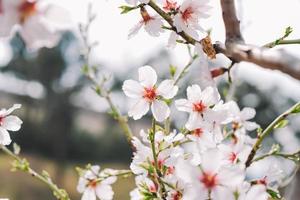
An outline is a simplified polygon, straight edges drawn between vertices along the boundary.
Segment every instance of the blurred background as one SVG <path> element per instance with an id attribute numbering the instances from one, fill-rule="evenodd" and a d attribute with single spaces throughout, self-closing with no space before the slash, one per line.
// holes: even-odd
<path id="1" fill-rule="evenodd" d="M 84 64 L 81 54 L 83 46 L 77 28 L 79 23 L 85 23 L 89 1 L 53 0 L 54 2 L 68 10 L 73 21 L 73 29 L 64 33 L 57 47 L 49 49 L 45 48 L 35 52 L 27 50 L 21 37 L 17 34 L 11 39 L 0 41 L 0 108 L 7 108 L 16 102 L 24 105 L 16 113 L 24 122 L 21 130 L 17 133 L 11 133 L 12 139 L 22 147 L 22 155 L 29 160 L 33 168 L 39 170 L 46 169 L 60 186 L 65 188 L 70 192 L 72 199 L 81 199 L 76 190 L 78 177 L 74 168 L 89 163 L 111 168 L 127 169 L 131 159 L 131 151 L 118 125 L 107 113 L 108 104 L 95 94 L 89 81 L 82 75 L 81 68 Z M 125 114 L 128 103 L 120 89 L 124 79 L 137 77 L 137 68 L 146 64 L 156 67 L 160 78 L 169 76 L 169 66 L 173 65 L 181 69 L 188 61 L 188 53 L 185 46 L 178 45 L 175 49 L 167 49 L 166 46 L 169 33 L 164 33 L 160 38 L 151 38 L 143 30 L 134 38 L 127 41 L 127 34 L 130 28 L 139 21 L 139 11 L 121 16 L 118 7 L 124 4 L 122 0 L 107 1 L 102 0 L 93 2 L 93 12 L 97 13 L 97 18 L 91 28 L 90 37 L 91 41 L 98 41 L 99 45 L 92 51 L 91 62 L 98 66 L 101 73 L 111 77 L 107 87 L 112 88 L 113 100 Z M 255 119 L 262 127 L 266 127 L 275 117 L 300 100 L 300 82 L 282 73 L 263 69 L 252 64 L 240 63 L 233 70 L 233 84 L 229 85 L 226 76 L 217 80 L 221 94 L 227 94 L 238 102 L 241 107 L 254 107 L 257 112 Z M 268 43 L 283 35 L 286 27 L 291 26 L 294 30 L 289 39 L 300 39 L 299 10 L 300 0 L 276 0 L 240 0 L 237 1 L 244 37 L 247 42 L 257 45 Z M 0 153 L 0 198 L 5 197 L 18 200 L 54 199 L 46 187 L 27 175 L 17 172 L 10 172 L 10 158 Z M 294 116 L 287 127 L 279 130 L 266 141 L 266 152 L 273 142 L 280 143 L 284 152 L 294 152 L 300 148 L 300 117 Z M 212 18 L 203 22 L 205 27 L 212 30 L 212 40 L 217 41 L 224 41 L 224 28 L 222 22 L 219 1 L 216 0 Z M 134 187 L 133 179 L 119 180 L 115 185 L 116 199 L 129 199 L 128 192 Z M 184 95 L 185 86 L 192 83 L 198 83 L 201 63 L 195 62 L 180 86 L 180 95 Z M 298 173 L 293 181 L 285 180 L 289 186 L 284 192 L 287 199 L 295 200 L 299 199 L 300 174 Z M 289 178 L 295 171 L 295 165 L 289 161 L 278 160 L 278 166 L 284 169 Z M 137 122 L 129 120 L 135 134 L 149 125 L 149 119 L 145 118 Z M 217 59 L 210 63 L 211 67 L 229 65 L 229 61 L 219 54 Z M 252 174 L 258 174 L 270 167 L 266 161 L 252 167 Z M 285 48 L 292 53 L 300 56 L 300 44 L 275 48 Z M 175 110 L 176 120 L 172 127 L 179 127 L 183 125 L 187 116 L 178 115 Z"/>

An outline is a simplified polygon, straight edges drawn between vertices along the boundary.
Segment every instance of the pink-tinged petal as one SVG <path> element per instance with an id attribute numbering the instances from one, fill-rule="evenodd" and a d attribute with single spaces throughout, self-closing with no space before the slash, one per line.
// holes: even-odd
<path id="1" fill-rule="evenodd" d="M 188 100 L 190 100 L 192 102 L 198 102 L 200 100 L 202 93 L 201 89 L 199 85 L 194 84 L 194 85 L 188 87 L 187 90 L 187 96 Z"/>
<path id="2" fill-rule="evenodd" d="M 178 90 L 178 86 L 174 85 L 174 81 L 172 80 L 165 80 L 158 86 L 157 91 L 158 95 L 160 95 L 166 99 L 170 99 L 174 97 L 177 94 Z"/>
<path id="3" fill-rule="evenodd" d="M 180 100 L 176 100 L 175 103 L 176 108 L 180 111 L 187 112 L 192 112 L 193 108 L 192 110 L 193 106 L 192 105 L 188 100 L 184 99 L 178 99 Z"/>
<path id="4" fill-rule="evenodd" d="M 2 122 L 2 126 L 3 128 L 8 130 L 11 131 L 17 131 L 21 128 L 21 124 L 23 123 L 21 119 L 16 116 L 8 116 L 4 118 Z"/>
<path id="5" fill-rule="evenodd" d="M 139 119 L 147 113 L 149 109 L 149 103 L 143 99 L 141 99 L 137 101 L 131 108 L 128 113 L 129 117 L 133 117 L 134 120 L 138 120 Z"/>
<path id="6" fill-rule="evenodd" d="M 125 81 L 124 82 L 122 88 L 126 96 L 130 97 L 131 98 L 142 98 L 144 89 L 143 88 L 139 82 L 132 80 L 127 80 Z"/>
<path id="7" fill-rule="evenodd" d="M 215 149 L 210 149 L 204 152 L 202 156 L 202 161 L 201 165 L 204 171 L 204 172 L 213 174 L 217 173 L 221 166 L 222 162 L 222 155 L 220 151 L 218 149 L 214 148 Z M 213 157 L 213 161 L 212 163 L 212 159 Z M 219 178 L 219 173 L 218 176 Z"/>
<path id="8" fill-rule="evenodd" d="M 0 33 L 0 37 L 9 37 L 13 34 L 15 29 L 15 25 L 17 25 L 19 20 L 19 16 L 17 12 L 14 10 L 4 10 L 4 13 L 1 15 L 0 13 L 0 28 L 1 26 Z"/>
<path id="9" fill-rule="evenodd" d="M 159 122 L 161 122 L 165 120 L 170 114 L 170 110 L 168 106 L 164 101 L 156 100 L 152 103 L 151 108 L 152 112 L 155 119 Z"/>
<path id="10" fill-rule="evenodd" d="M 145 67 L 140 67 L 138 70 L 139 76 L 139 80 L 141 84 L 145 87 L 150 88 L 148 87 L 152 87 L 156 84 L 157 80 L 157 75 L 155 70 L 150 66 L 143 66 Z"/>
<path id="11" fill-rule="evenodd" d="M 225 186 L 229 187 L 234 190 L 235 189 L 240 185 L 242 184 L 245 178 L 245 171 L 243 166 L 237 165 L 231 165 L 233 166 L 229 166 L 223 167 L 219 170 L 218 177 L 220 184 Z"/>
<path id="12" fill-rule="evenodd" d="M 179 36 L 178 35 L 176 32 L 171 32 L 170 36 L 168 40 L 168 45 L 166 45 L 170 48 L 174 48 L 176 46 L 177 42 L 176 42 Z"/>
<path id="13" fill-rule="evenodd" d="M 241 118 L 244 120 L 248 120 L 254 118 L 254 117 L 256 113 L 255 109 L 247 107 L 246 107 L 242 109 L 241 114 Z"/>
<path id="14" fill-rule="evenodd" d="M 0 110 L 0 115 L 2 116 L 6 116 L 10 114 L 15 110 L 21 108 L 21 104 L 14 104 L 11 108 L 7 109 L 8 110 L 4 109 Z"/>
<path id="15" fill-rule="evenodd" d="M 267 192 L 266 191 L 266 187 L 264 185 L 260 184 L 261 185 L 255 185 L 251 187 L 246 196 L 245 200 L 268 200 L 269 196 Z"/>
<path id="16" fill-rule="evenodd" d="M 185 25 L 182 19 L 180 14 L 179 13 L 175 15 L 174 18 L 174 23 L 173 23 L 177 30 L 177 32 L 179 32 L 183 31 L 183 28 Z"/>
<path id="17" fill-rule="evenodd" d="M 11 139 L 9 134 L 4 128 L 0 127 L 0 144 L 3 145 L 9 145 L 11 143 Z"/>
<path id="18" fill-rule="evenodd" d="M 22 26 L 22 28 L 20 31 L 20 33 L 26 44 L 27 48 L 32 49 L 30 50 L 35 50 L 39 48 L 44 47 L 51 48 L 57 45 L 61 37 L 61 33 L 58 32 L 53 30 L 42 17 L 38 15 L 34 15 L 26 20 Z"/>
<path id="19" fill-rule="evenodd" d="M 91 188 L 86 188 L 86 189 L 83 194 L 81 200 L 96 200 L 96 195 L 95 191 Z"/>
<path id="20" fill-rule="evenodd" d="M 220 96 L 217 89 L 212 87 L 208 87 L 204 89 L 202 93 L 202 99 L 205 105 L 210 105 L 208 106 L 216 104 L 220 100 Z"/>
<path id="21" fill-rule="evenodd" d="M 129 30 L 128 39 L 130 39 L 136 35 L 142 27 L 144 25 L 142 24 L 144 23 L 140 22 L 138 23 L 133 27 Z"/>
<path id="22" fill-rule="evenodd" d="M 145 24 L 144 28 L 146 32 L 150 35 L 154 37 L 158 37 L 163 31 L 162 27 L 163 25 L 163 23 L 161 19 L 156 17 L 155 18 L 150 20 Z"/>
<path id="23" fill-rule="evenodd" d="M 109 185 L 105 185 L 107 184 L 100 183 L 96 188 L 96 193 L 97 197 L 101 200 L 112 200 L 113 198 L 114 193 L 111 186 Z"/>

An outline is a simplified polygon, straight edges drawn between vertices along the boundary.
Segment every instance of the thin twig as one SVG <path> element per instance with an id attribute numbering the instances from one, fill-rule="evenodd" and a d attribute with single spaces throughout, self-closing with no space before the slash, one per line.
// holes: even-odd
<path id="1" fill-rule="evenodd" d="M 289 109 L 275 119 L 262 133 L 258 134 L 258 137 L 255 144 L 254 144 L 250 153 L 247 159 L 246 164 L 247 167 L 251 165 L 252 161 L 265 137 L 269 135 L 277 124 L 281 121 L 288 117 L 288 116 L 294 112 L 297 107 L 298 110 L 300 106 L 300 102 L 297 103 Z"/>
<path id="2" fill-rule="evenodd" d="M 52 190 L 55 197 L 59 200 L 70 200 L 68 193 L 63 189 L 58 188 L 56 184 L 54 184 L 50 178 L 50 177 L 43 175 L 40 174 L 34 170 L 30 167 L 28 162 L 24 159 L 15 154 L 6 147 L 2 145 L 0 145 L 0 147 L 3 151 L 3 152 L 11 157 L 17 162 L 17 166 L 14 168 L 27 173 L 38 180 L 45 184 Z"/>

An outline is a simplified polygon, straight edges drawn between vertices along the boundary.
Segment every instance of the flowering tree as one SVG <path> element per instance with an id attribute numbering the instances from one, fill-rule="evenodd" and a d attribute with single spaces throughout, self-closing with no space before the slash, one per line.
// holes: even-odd
<path id="1" fill-rule="evenodd" d="M 284 36 L 262 47 L 253 46 L 245 43 L 241 34 L 233 0 L 221 0 L 224 24 L 226 29 L 226 44 L 218 42 L 212 43 L 209 32 L 201 27 L 201 19 L 210 17 L 210 0 L 185 0 L 181 1 L 169 0 L 126 0 L 127 5 L 121 6 L 122 13 L 140 11 L 141 16 L 138 23 L 129 32 L 129 38 L 133 37 L 142 28 L 152 36 L 159 37 L 161 32 L 170 31 L 168 46 L 173 48 L 178 44 L 189 46 L 190 59 L 181 72 L 174 67 L 170 67 L 170 77 L 160 82 L 156 71 L 150 66 L 143 66 L 138 69 L 138 80 L 131 79 L 124 81 L 122 88 L 125 95 L 134 101 L 128 112 L 128 116 L 121 113 L 111 97 L 109 88 L 105 88 L 106 79 L 98 80 L 89 59 L 94 44 L 89 42 L 88 30 L 95 17 L 90 11 L 87 23 L 79 26 L 85 47 L 83 73 L 92 81 L 96 93 L 107 101 L 110 107 L 112 116 L 118 122 L 133 150 L 133 157 L 129 169 L 124 170 L 102 169 L 96 165 L 88 165 L 84 168 L 76 168 L 80 176 L 77 189 L 82 195 L 82 200 L 113 200 L 112 184 L 120 177 L 135 176 L 136 188 L 130 192 L 131 199 L 136 200 L 146 199 L 182 200 L 211 199 L 253 200 L 282 199 L 278 189 L 287 175 L 280 169 L 274 167 L 261 177 L 253 178 L 248 176 L 248 168 L 254 163 L 271 156 L 292 160 L 295 164 L 295 168 L 299 167 L 300 151 L 290 154 L 282 153 L 277 144 L 266 153 L 259 152 L 263 141 L 275 129 L 284 127 L 287 123 L 288 117 L 300 112 L 300 101 L 278 117 L 265 128 L 250 120 L 255 116 L 255 110 L 247 107 L 241 110 L 235 101 L 223 101 L 214 78 L 226 74 L 230 76 L 230 72 L 236 63 L 243 61 L 254 63 L 265 68 L 280 70 L 296 79 L 300 79 L 300 59 L 282 50 L 268 50 L 277 45 L 299 43 L 299 40 L 286 40 L 292 29 L 287 29 Z M 18 30 L 28 47 L 33 50 L 44 46 L 51 47 L 57 43 L 61 32 L 67 25 L 57 24 L 56 14 L 64 11 L 52 5 L 44 5 L 42 1 L 18 0 L 1 0 L 0 6 L 1 37 L 9 37 Z M 57 199 L 70 200 L 68 193 L 53 183 L 48 172 L 39 173 L 32 169 L 26 159 L 19 157 L 19 147 L 14 143 L 12 152 L 8 147 L 12 142 L 8 132 L 20 130 L 22 122 L 17 116 L 11 115 L 15 109 L 20 109 L 22 105 L 16 104 L 11 108 L 0 110 L 0 148 L 14 159 L 13 169 L 28 173 L 48 186 Z M 194 84 L 186 88 L 186 98 L 178 99 L 177 94 L 180 87 L 180 82 L 195 60 L 200 60 L 203 64 L 200 76 L 204 84 Z M 138 133 L 132 133 L 127 117 L 139 120 L 149 112 L 151 110 L 152 126 Z M 188 113 L 189 117 L 184 126 L 175 130 L 171 125 L 173 110 L 171 104 L 179 111 Z M 215 59 L 220 52 L 231 60 L 230 66 L 208 70 L 208 59 Z M 256 134 L 254 138 L 248 135 L 253 130 Z"/>

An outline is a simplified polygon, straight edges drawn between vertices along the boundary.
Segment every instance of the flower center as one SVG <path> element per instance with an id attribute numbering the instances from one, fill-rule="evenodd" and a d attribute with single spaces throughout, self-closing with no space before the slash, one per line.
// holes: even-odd
<path id="1" fill-rule="evenodd" d="M 206 188 L 211 189 L 217 185 L 217 174 L 203 173 L 203 175 L 200 179 L 200 180 L 204 185 Z"/>
<path id="2" fill-rule="evenodd" d="M 144 88 L 144 93 L 143 97 L 148 101 L 151 102 L 157 97 L 156 90 L 153 86 L 152 88 Z"/>
<path id="3" fill-rule="evenodd" d="M 261 179 L 256 181 L 258 183 L 256 184 L 261 184 L 266 186 L 267 185 L 267 181 L 266 178 L 268 177 L 265 177 Z"/>
<path id="4" fill-rule="evenodd" d="M 93 180 L 89 180 L 88 185 L 88 187 L 95 188 L 96 188 L 96 187 L 98 183 L 99 182 L 95 179 L 91 179 Z"/>
<path id="5" fill-rule="evenodd" d="M 171 166 L 167 168 L 167 170 L 166 174 L 169 175 L 174 174 L 175 170 L 175 167 L 173 166 Z"/>
<path id="6" fill-rule="evenodd" d="M 4 118 L 4 116 L 0 116 L 0 126 L 4 125 L 3 124 Z"/>
<path id="7" fill-rule="evenodd" d="M 201 101 L 198 103 L 194 103 L 193 106 L 193 110 L 200 113 L 204 112 L 205 108 L 206 110 L 206 105 Z"/>
<path id="8" fill-rule="evenodd" d="M 229 160 L 233 163 L 235 162 L 237 158 L 237 154 L 233 152 L 231 152 L 229 156 Z"/>
<path id="9" fill-rule="evenodd" d="M 36 2 L 34 1 L 29 1 L 27 0 L 21 4 L 19 8 L 20 16 L 20 22 L 21 24 L 24 23 L 27 18 L 33 15 L 37 12 L 36 6 Z"/>
<path id="10" fill-rule="evenodd" d="M 146 25 L 150 20 L 153 20 L 153 16 L 152 18 L 144 7 L 141 7 L 140 12 L 143 19 L 143 21 Z"/>
<path id="11" fill-rule="evenodd" d="M 157 191 L 157 189 L 155 185 L 153 183 L 150 187 L 149 185 L 149 191 L 152 193 L 156 193 Z"/>
<path id="12" fill-rule="evenodd" d="M 183 21 L 187 22 L 192 16 L 193 12 L 193 9 L 190 7 L 188 7 L 188 8 L 184 10 L 181 14 L 182 14 L 182 17 Z"/>
<path id="13" fill-rule="evenodd" d="M 163 7 L 164 10 L 169 11 L 176 10 L 177 4 L 177 2 L 173 2 L 172 0 L 166 0 L 165 5 Z"/>
<path id="14" fill-rule="evenodd" d="M 182 198 L 182 194 L 178 191 L 176 191 L 176 192 L 172 194 L 172 200 L 180 200 Z"/>
<path id="15" fill-rule="evenodd" d="M 194 130 L 193 130 L 192 134 L 198 137 L 201 137 L 203 133 L 203 129 L 202 128 L 198 128 Z"/>

